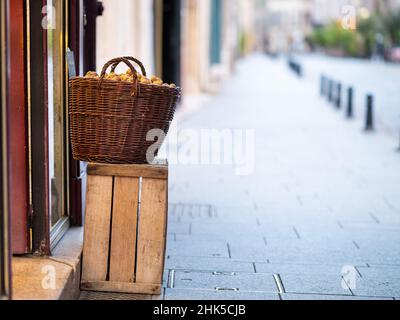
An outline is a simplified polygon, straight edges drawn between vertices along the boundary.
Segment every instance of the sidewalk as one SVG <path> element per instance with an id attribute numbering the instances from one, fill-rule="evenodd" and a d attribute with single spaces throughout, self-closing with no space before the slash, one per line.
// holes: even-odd
<path id="1" fill-rule="evenodd" d="M 296 79 L 283 63 L 256 55 L 239 64 L 236 75 L 228 82 L 220 95 L 213 98 L 201 109 L 180 124 L 179 128 L 214 129 L 237 128 L 256 130 L 256 167 L 253 175 L 238 177 L 230 166 L 200 166 L 170 165 L 170 215 L 166 266 L 164 299 L 349 299 L 400 298 L 400 153 L 395 151 L 396 143 L 393 138 L 380 132 L 369 134 L 362 132 L 362 123 L 348 121 L 318 96 L 318 84 Z"/>

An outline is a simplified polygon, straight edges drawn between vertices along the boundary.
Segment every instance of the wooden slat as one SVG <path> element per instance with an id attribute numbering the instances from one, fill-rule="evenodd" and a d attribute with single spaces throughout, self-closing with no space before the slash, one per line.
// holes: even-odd
<path id="1" fill-rule="evenodd" d="M 168 166 L 165 161 L 165 164 L 158 163 L 153 165 L 118 165 L 96 164 L 89 164 L 87 170 L 88 175 L 111 176 L 129 177 L 133 177 L 140 178 L 140 177 L 153 179 L 168 179 Z"/>
<path id="2" fill-rule="evenodd" d="M 141 194 L 141 200 L 140 219 L 138 239 L 137 267 L 136 278 L 136 282 L 146 284 L 161 283 L 162 279 L 165 252 L 165 248 L 167 205 L 167 181 L 151 179 L 143 179 Z"/>
<path id="3" fill-rule="evenodd" d="M 87 183 L 87 197 L 86 204 L 85 227 L 83 255 L 82 277 L 82 281 L 102 281 L 106 279 L 108 268 L 109 241 L 112 195 L 113 181 L 113 177 L 89 176 Z"/>
<path id="4" fill-rule="evenodd" d="M 110 281 L 115 282 L 134 282 L 135 260 L 137 225 L 137 216 L 139 192 L 139 178 L 134 178 L 116 177 L 114 184 L 113 214 L 112 221 L 111 248 L 110 271 Z"/>
<path id="5" fill-rule="evenodd" d="M 97 281 L 93 282 L 82 282 L 81 287 L 82 290 L 103 292 L 124 293 L 140 294 L 157 295 L 161 295 L 161 284 L 152 284 L 130 283 L 123 283 L 107 281 Z"/>

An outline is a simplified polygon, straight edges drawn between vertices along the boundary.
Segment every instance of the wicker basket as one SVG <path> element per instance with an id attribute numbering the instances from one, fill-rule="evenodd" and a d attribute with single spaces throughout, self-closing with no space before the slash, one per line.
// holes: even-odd
<path id="1" fill-rule="evenodd" d="M 181 95 L 181 89 L 167 86 L 141 84 L 138 79 L 138 73 L 130 61 L 134 61 L 141 69 L 142 74 L 146 77 L 146 70 L 140 61 L 131 57 L 120 57 L 112 60 L 105 64 L 99 79 L 76 77 L 71 79 L 69 83 L 70 93 L 69 99 L 70 131 L 74 159 L 88 162 L 122 164 L 142 164 L 152 160 L 147 158 L 147 152 L 150 146 L 154 145 L 155 141 L 147 141 L 147 133 L 153 129 L 161 129 L 166 135 L 174 115 L 177 103 Z M 105 79 L 106 72 L 111 65 L 113 72 L 120 62 L 125 63 L 131 70 L 134 78 L 133 83 Z M 154 156 L 157 156 L 158 150 L 163 141 L 157 141 L 158 147 Z"/>

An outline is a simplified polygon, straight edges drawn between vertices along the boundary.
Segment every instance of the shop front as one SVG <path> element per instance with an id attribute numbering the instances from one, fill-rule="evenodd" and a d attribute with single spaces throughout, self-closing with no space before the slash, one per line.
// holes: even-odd
<path id="1" fill-rule="evenodd" d="M 81 226 L 83 218 L 83 195 L 85 176 L 85 166 L 72 158 L 69 142 L 67 107 L 68 101 L 68 75 L 82 75 L 94 56 L 90 48 L 85 48 L 83 44 L 86 30 L 92 30 L 96 20 L 85 21 L 84 16 L 97 14 L 96 5 L 98 1 L 84 0 L 9 0 L 1 1 L 0 12 L 1 57 L 0 72 L 1 101 L 0 118 L 0 270 L 0 299 L 11 297 L 11 274 L 15 276 L 18 272 L 12 272 L 21 258 L 28 264 L 30 255 L 49 256 L 71 226 Z"/>
<path id="2" fill-rule="evenodd" d="M 103 11 L 102 2 L 95 0 L 1 0 L 1 110 L 0 151 L 1 155 L 0 180 L 0 297 L 10 297 L 11 274 L 16 262 L 24 259 L 23 264 L 33 255 L 45 258 L 55 252 L 57 246 L 71 228 L 83 225 L 86 182 L 86 164 L 73 160 L 69 139 L 68 98 L 68 80 L 71 75 L 82 75 L 88 71 L 96 69 L 99 44 L 96 45 L 96 19 Z M 144 42 L 154 45 L 154 50 L 145 50 L 147 59 L 161 62 L 154 67 L 172 82 L 179 83 L 179 35 L 175 42 L 168 41 L 172 33 L 179 34 L 179 1 L 155 1 L 150 4 L 142 2 L 143 9 L 149 9 L 148 16 L 162 15 L 163 19 L 143 21 L 155 25 Z M 170 12 L 175 12 L 173 30 L 163 23 Z M 112 12 L 113 8 L 110 4 L 106 9 Z"/>
<path id="3" fill-rule="evenodd" d="M 10 42 L 8 47 L 9 85 L 6 94 L 9 100 L 9 125 L 10 153 L 8 153 L 10 186 L 9 193 L 12 216 L 11 222 L 12 250 L 14 254 L 36 253 L 42 255 L 49 255 L 70 225 L 80 221 L 81 206 L 77 203 L 82 197 L 71 197 L 71 193 L 81 190 L 77 184 L 80 172 L 74 169 L 80 166 L 71 160 L 68 139 L 67 94 L 68 69 L 66 55 L 67 49 L 78 47 L 70 40 L 81 36 L 81 26 L 76 24 L 70 29 L 70 19 L 76 19 L 77 9 L 80 1 L 51 0 L 45 1 L 13 0 L 9 2 L 9 26 Z M 79 46 L 75 52 L 79 68 Z"/>
<path id="4" fill-rule="evenodd" d="M 85 8 L 83 0 L 50 0 L 44 1 L 14 0 L 4 2 L 8 7 L 8 12 L 4 12 L 4 21 L 8 16 L 8 28 L 4 32 L 9 35 L 9 43 L 1 48 L 8 48 L 4 58 L 9 85 L 4 91 L 6 99 L 4 109 L 8 110 L 8 129 L 9 149 L 7 153 L 9 184 L 9 192 L 11 220 L 12 253 L 17 255 L 30 254 L 49 255 L 71 225 L 82 225 L 82 175 L 84 167 L 72 159 L 68 136 L 68 119 L 67 114 L 68 80 L 69 72 L 80 75 L 85 71 L 83 38 L 90 25 L 84 22 Z M 72 59 L 67 59 L 67 52 L 71 52 Z"/>

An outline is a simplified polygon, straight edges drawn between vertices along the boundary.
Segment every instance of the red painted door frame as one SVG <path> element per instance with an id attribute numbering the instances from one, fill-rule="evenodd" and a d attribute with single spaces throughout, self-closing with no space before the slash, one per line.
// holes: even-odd
<path id="1" fill-rule="evenodd" d="M 83 0 L 70 0 L 69 7 L 69 19 L 68 23 L 69 29 L 69 48 L 73 51 L 75 60 L 76 75 L 82 75 L 83 53 L 83 13 L 84 9 L 83 4 Z M 69 170 L 70 200 L 70 221 L 72 226 L 81 226 L 83 222 L 82 216 L 83 214 L 82 202 L 83 198 L 82 193 L 82 182 L 80 166 L 80 162 L 73 159 L 72 154 L 72 149 L 70 148 L 69 157 L 69 162 L 70 166 Z"/>
<path id="2" fill-rule="evenodd" d="M 25 22 L 25 13 L 26 15 L 24 0 L 11 0 L 9 4 L 10 19 L 9 24 L 10 31 L 9 52 L 10 74 L 9 96 L 10 108 L 10 130 L 9 134 L 10 142 L 10 153 L 9 157 L 10 165 L 10 198 L 12 218 L 12 248 L 14 254 L 21 254 L 28 253 L 30 249 L 28 226 L 29 183 L 28 176 L 28 133 L 26 87 L 26 57 L 25 34 L 26 27 Z"/>
<path id="3" fill-rule="evenodd" d="M 10 110 L 8 90 L 9 88 L 9 38 L 9 0 L 4 0 L 0 2 L 0 40 L 1 44 L 0 59 L 0 300 L 5 299 L 10 299 L 12 294 L 11 281 L 11 257 L 10 216 L 9 211 L 10 205 L 9 190 L 10 186 L 9 175 L 10 169 L 8 156 L 10 153 L 10 142 L 9 137 L 10 121 Z"/>
<path id="4" fill-rule="evenodd" d="M 41 219 L 33 219 L 29 204 L 29 185 L 28 152 L 27 68 L 26 16 L 27 12 L 24 0 L 10 0 L 10 42 L 9 46 L 10 78 L 9 96 L 10 106 L 10 140 L 11 148 L 9 157 L 10 161 L 10 199 L 12 204 L 12 248 L 14 254 L 23 254 L 31 252 L 30 235 L 30 222 L 32 219 L 33 234 L 35 239 L 39 229 L 42 237 L 48 238 L 47 215 L 46 205 L 36 215 L 46 213 Z M 83 36 L 83 0 L 70 0 L 69 7 L 69 20 L 70 48 L 74 51 L 77 70 L 78 75 L 82 69 L 83 48 L 81 40 Z M 73 160 L 70 154 L 70 203 L 71 225 L 82 225 L 82 187 L 79 162 Z M 42 190 L 43 201 L 48 198 L 48 190 Z M 32 2 L 36 10 L 36 4 L 43 6 L 47 1 L 43 0 L 42 2 Z M 44 42 L 46 32 L 42 30 L 41 38 Z M 48 252 L 48 239 L 46 239 L 45 252 Z M 42 47 L 45 55 L 46 48 L 44 44 Z M 47 85 L 45 80 L 43 89 L 46 89 Z M 43 75 L 46 80 L 46 69 Z M 45 131 L 44 137 L 48 136 Z"/>

